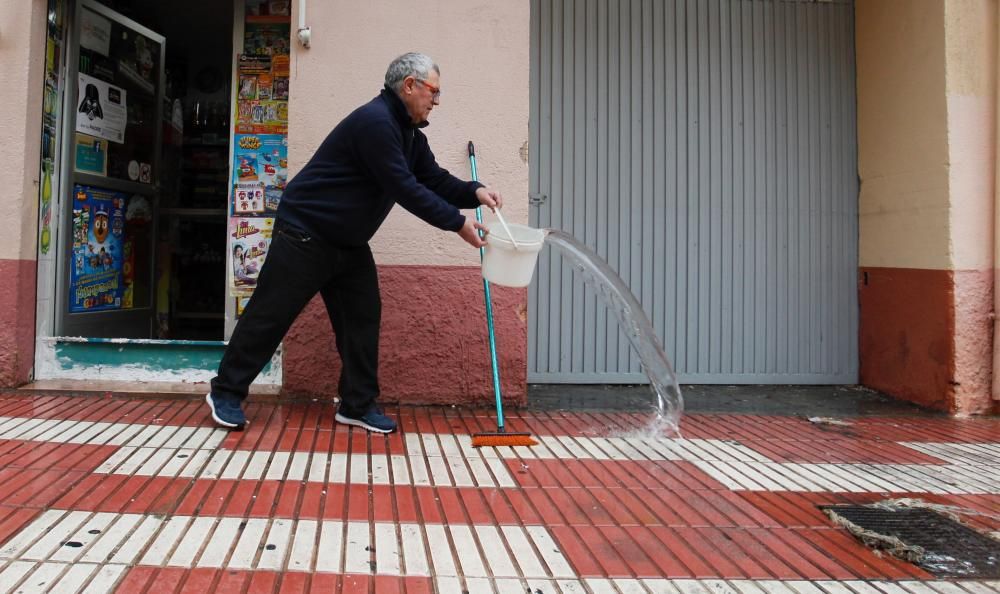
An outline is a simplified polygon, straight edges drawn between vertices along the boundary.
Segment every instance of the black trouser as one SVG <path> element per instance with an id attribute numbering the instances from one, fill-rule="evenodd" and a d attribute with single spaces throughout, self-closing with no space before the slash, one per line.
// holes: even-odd
<path id="1" fill-rule="evenodd" d="M 346 248 L 330 246 L 278 221 L 275 226 L 270 249 L 258 278 L 257 286 L 235 328 L 219 366 L 218 375 L 210 382 L 213 394 L 246 398 L 250 385 L 270 359 L 295 319 L 317 292 L 321 293 L 334 331 L 342 366 L 339 388 L 341 403 L 340 411 L 349 416 L 361 416 L 370 409 L 379 393 L 377 374 L 381 304 L 376 267 L 369 246 Z"/>

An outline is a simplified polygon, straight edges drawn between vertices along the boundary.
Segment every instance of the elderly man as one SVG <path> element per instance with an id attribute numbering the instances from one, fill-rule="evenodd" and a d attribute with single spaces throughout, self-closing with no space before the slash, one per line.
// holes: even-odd
<path id="1" fill-rule="evenodd" d="M 427 126 L 430 113 L 438 105 L 441 93 L 440 70 L 428 56 L 412 52 L 395 59 L 386 70 L 385 87 L 379 95 L 347 116 L 335 127 L 302 170 L 288 183 L 277 213 L 270 250 L 257 282 L 257 287 L 236 326 L 206 399 L 216 424 L 240 430 L 247 422 L 241 405 L 254 378 L 259 374 L 300 312 L 317 292 L 322 296 L 333 327 L 342 365 L 336 421 L 382 433 L 392 432 L 397 425 L 376 406 L 379 389 L 377 374 L 381 304 L 376 267 L 368 243 L 396 203 L 438 229 L 455 232 L 475 249 L 484 244 L 479 232 L 486 228 L 460 213 L 459 208 L 501 207 L 501 194 L 475 182 L 462 181 L 439 167 L 420 128 Z"/>

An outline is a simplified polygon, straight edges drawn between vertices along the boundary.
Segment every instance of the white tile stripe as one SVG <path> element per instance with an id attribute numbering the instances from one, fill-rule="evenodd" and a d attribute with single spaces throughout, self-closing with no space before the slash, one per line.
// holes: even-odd
<path id="1" fill-rule="evenodd" d="M 990 582 L 965 580 L 951 581 L 938 580 L 919 582 L 856 581 L 750 580 L 634 578 L 599 578 L 544 580 L 501 578 L 468 578 L 464 589 L 457 577 L 435 578 L 435 588 L 438 593 L 452 593 L 490 591 L 494 589 L 502 594 L 532 592 L 543 592 L 547 594 L 631 594 L 635 593 L 666 594 L 983 594 L 1000 592 L 1000 582 Z"/>
<path id="2" fill-rule="evenodd" d="M 308 571 L 312 564 L 319 522 L 312 520 L 300 520 L 295 526 L 293 543 L 287 566 L 289 571 Z"/>
<path id="3" fill-rule="evenodd" d="M 995 465 L 1000 464 L 1000 443 L 934 443 L 912 442 L 898 442 L 901 445 L 954 464 L 989 465 Z"/>
<path id="4" fill-rule="evenodd" d="M 253 480 L 292 480 L 325 483 L 367 484 L 380 485 L 410 485 L 476 487 L 487 488 L 517 486 L 505 464 L 501 460 L 481 457 L 479 452 L 472 452 L 467 459 L 460 454 L 448 458 L 433 456 L 425 459 L 411 452 L 406 455 L 372 455 L 370 473 L 367 454 L 331 454 L 320 452 L 280 452 L 219 449 L 215 451 L 137 447 L 125 446 L 110 456 L 93 471 L 98 474 L 139 475 L 204 479 Z M 425 463 L 430 465 L 431 473 L 427 474 Z"/>
<path id="5" fill-rule="evenodd" d="M 378 571 L 395 575 L 401 575 L 402 568 L 399 541 L 396 532 L 396 525 L 388 523 L 378 523 L 374 525 L 375 555 L 375 566 Z"/>
<path id="6" fill-rule="evenodd" d="M 150 515 L 97 513 L 50 509 L 19 531 L 0 552 L 0 564 L 16 562 L 46 562 L 134 564 L 162 567 L 321 572 L 390 575 L 539 578 L 543 579 L 577 577 L 547 529 L 542 526 L 505 526 L 453 524 L 381 523 L 252 518 L 248 519 L 207 516 L 175 516 L 164 519 Z"/>
<path id="7" fill-rule="evenodd" d="M 626 578 L 583 578 L 552 575 L 564 571 L 555 569 L 532 571 L 522 558 L 541 562 L 534 553 L 514 559 L 504 559 L 504 554 L 488 557 L 492 575 L 479 575 L 482 571 L 465 572 L 460 576 L 454 569 L 455 549 L 442 552 L 450 561 L 434 560 L 434 579 L 437 592 L 455 592 L 469 591 L 572 593 L 589 593 L 754 594 L 984 594 L 1000 591 L 1000 581 L 975 580 L 883 581 L 779 580 Z M 100 594 L 112 592 L 130 566 L 122 563 L 35 561 L 2 558 L 0 562 L 0 592 L 10 591 L 20 584 L 20 591 L 78 592 Z M 286 550 L 283 546 L 256 547 L 259 553 L 235 552 L 241 559 L 227 565 L 198 563 L 184 566 L 170 563 L 174 567 L 223 567 L 248 570 L 259 569 L 301 571 L 300 567 L 308 567 L 317 526 L 315 521 L 274 520 L 270 524 L 265 542 L 272 545 L 275 540 L 286 545 L 293 531 L 297 536 L 287 567 L 283 562 Z M 376 563 L 377 575 L 428 575 L 427 571 L 410 571 L 411 564 L 390 559 L 400 551 L 387 542 L 395 542 L 395 524 L 374 524 L 376 549 L 387 548 L 388 552 L 376 555 L 387 560 Z M 428 525 L 425 537 L 441 537 L 446 546 L 445 529 L 454 536 L 456 529 L 466 534 L 455 543 L 456 547 L 473 533 L 469 526 Z M 314 570 L 338 572 L 342 540 L 330 549 L 321 542 L 320 553 L 327 552 L 336 561 Z M 351 543 L 348 535 L 348 547 L 362 549 L 368 533 L 368 523 L 348 523 L 346 530 L 362 537 L 360 542 Z M 231 535 L 225 542 L 211 542 L 212 546 L 199 546 L 198 551 L 225 551 L 219 558 L 227 555 L 235 535 Z M 323 522 L 338 541 L 344 536 L 344 525 L 339 522 Z M 522 551 L 553 546 L 549 541 L 521 541 Z M 259 543 L 264 530 L 253 529 L 250 535 L 244 534 L 239 542 Z M 474 526 L 476 534 L 500 538 L 494 526 Z M 421 533 L 419 524 L 404 524 L 399 526 L 403 534 Z M 169 522 L 194 526 L 198 520 L 172 518 Z M 508 526 L 502 532 L 525 536 L 520 527 Z M 129 516 L 108 517 L 105 513 L 104 519 L 116 524 Z M 403 558 L 410 556 L 408 547 L 404 536 Z M 138 516 L 131 518 L 130 525 L 141 524 Z M 515 570 L 513 560 L 522 568 L 519 576 Z M 558 564 L 566 563 L 560 552 Z M 256 559 L 256 563 L 247 564 L 245 559 Z M 198 537 L 190 539 L 185 535 L 183 540 L 199 541 Z M 424 557 L 423 544 L 417 550 Z M 215 522 L 218 518 L 198 518 Z M 508 541 L 513 551 L 516 542 Z M 219 526 L 229 520 L 241 520 L 224 518 Z M 490 552 L 496 554 L 495 545 Z"/>
<path id="8" fill-rule="evenodd" d="M 471 529 L 466 525 L 449 525 L 448 527 L 454 544 L 453 549 L 457 553 L 463 575 L 474 577 L 487 577 L 481 549 L 477 547 Z M 496 543 L 492 543 L 493 553 L 496 554 L 495 547 Z"/>
<path id="9" fill-rule="evenodd" d="M 791 491 L 903 492 L 953 494 L 1000 494 L 1000 444 L 987 443 L 967 444 L 903 443 L 908 447 L 940 458 L 951 464 L 826 464 L 773 462 L 765 456 L 739 443 L 725 440 L 601 438 L 558 436 L 540 436 L 540 446 L 530 449 L 497 448 L 496 453 L 503 458 L 638 460 L 660 461 L 667 460 L 691 462 L 732 490 Z"/>
<path id="10" fill-rule="evenodd" d="M 731 462 L 691 461 L 699 468 L 731 490 L 822 492 L 836 491 L 953 494 L 1000 494 L 1000 466 L 887 464 L 800 464 L 765 462 Z"/>
<path id="11" fill-rule="evenodd" d="M 473 449 L 466 439 L 451 435 L 405 434 L 407 454 L 372 455 L 370 472 L 367 454 L 353 454 L 271 451 L 221 450 L 217 448 L 227 435 L 225 430 L 202 427 L 113 423 L 13 417 L 0 417 L 0 438 L 73 444 L 114 445 L 121 446 L 96 469 L 95 473 L 149 476 L 241 480 L 306 480 L 313 482 L 364 484 L 379 484 L 475 487 L 515 487 L 516 483 L 504 464 L 497 459 L 495 453 Z"/>
<path id="12" fill-rule="evenodd" d="M 0 417 L 0 439 L 12 439 L 74 444 L 133 446 L 184 448 L 189 449 L 212 449 L 218 446 L 226 436 L 225 431 L 207 427 L 115 423 L 17 417 Z"/>
<path id="13" fill-rule="evenodd" d="M 451 459 L 509 458 L 517 456 L 546 459 L 651 460 L 711 460 L 753 462 L 769 462 L 768 458 L 746 446 L 730 440 L 700 439 L 652 439 L 555 436 L 540 436 L 541 446 L 529 449 L 474 449 L 467 437 L 448 434 L 422 434 L 406 433 L 404 437 L 408 450 L 415 455 Z M 228 434 L 225 430 L 203 427 L 115 423 L 19 417 L 0 417 L 0 439 L 15 439 L 64 443 L 195 450 L 216 448 Z M 1000 444 L 980 444 L 986 454 L 992 453 L 994 461 L 1000 454 Z M 464 482 L 467 472 L 464 468 L 459 471 Z M 962 445 L 958 444 L 926 444 L 931 445 Z"/>
<path id="14" fill-rule="evenodd" d="M 709 439 L 654 439 L 553 436 L 536 436 L 541 445 L 529 449 L 519 449 L 501 448 L 499 456 L 506 458 L 517 456 L 544 459 L 582 459 L 651 461 L 707 460 L 757 462 L 770 461 L 767 457 L 744 445 L 734 441 Z"/>
<path id="15" fill-rule="evenodd" d="M 943 460 L 948 464 L 835 464 L 779 463 L 735 441 L 707 439 L 660 439 L 542 436 L 537 448 L 472 448 L 468 439 L 450 434 L 405 434 L 406 453 L 393 455 L 339 454 L 276 451 L 216 450 L 227 432 L 205 427 L 130 424 L 13 417 L 0 417 L 0 438 L 121 446 L 95 472 L 164 477 L 288 480 L 357 484 L 480 487 L 516 487 L 516 482 L 503 463 L 504 459 L 578 459 L 651 461 L 680 460 L 691 462 L 733 490 L 884 492 L 952 494 L 1000 494 L 1000 443 L 934 443 L 900 442 L 905 446 Z"/>
<path id="16" fill-rule="evenodd" d="M 430 576 L 430 567 L 424 541 L 425 535 L 418 525 L 413 523 L 400 525 L 404 570 L 407 575 L 424 576 Z"/>
<path id="17" fill-rule="evenodd" d="M 562 579 L 496 577 L 465 577 L 465 592 L 496 591 L 502 594 L 540 591 L 549 594 L 619 593 L 682 594 L 987 594 L 1000 592 L 1000 581 L 943 580 L 890 582 L 884 581 L 859 581 L 749 580 L 634 578 L 606 578 Z M 75 592 L 85 585 L 82 594 L 107 594 L 112 592 L 129 568 L 124 564 L 113 564 L 40 562 L 14 561 L 0 568 L 0 592 L 8 592 L 19 584 L 24 592 Z M 460 577 L 435 577 L 436 592 L 463 592 Z"/>
<path id="18" fill-rule="evenodd" d="M 698 462 L 757 463 L 781 464 L 748 447 L 735 441 L 707 439 L 662 439 L 606 438 L 556 436 L 539 436 L 540 445 L 530 449 L 497 448 L 498 455 L 503 458 L 580 459 L 644 460 L 657 461 L 665 460 Z M 1000 467 L 1000 443 L 930 443 L 903 442 L 899 444 L 936 457 L 951 464 L 938 465 L 932 464 L 906 465 L 924 468 L 946 468 L 950 466 Z M 848 466 L 879 466 L 869 465 L 848 464 Z M 809 467 L 815 464 L 802 464 Z"/>

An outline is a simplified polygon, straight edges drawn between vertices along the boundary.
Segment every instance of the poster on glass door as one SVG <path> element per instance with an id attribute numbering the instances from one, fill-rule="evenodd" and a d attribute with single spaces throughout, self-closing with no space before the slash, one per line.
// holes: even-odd
<path id="1" fill-rule="evenodd" d="M 78 76 L 78 95 L 76 131 L 117 143 L 124 143 L 124 139 L 127 119 L 127 95 L 125 89 L 112 85 L 94 77 L 81 73 Z"/>
<path id="2" fill-rule="evenodd" d="M 74 186 L 73 205 L 72 254 L 69 309 L 71 313 L 120 309 L 122 305 L 123 286 L 123 249 L 126 197 L 124 193 L 111 191 L 78 184 Z"/>

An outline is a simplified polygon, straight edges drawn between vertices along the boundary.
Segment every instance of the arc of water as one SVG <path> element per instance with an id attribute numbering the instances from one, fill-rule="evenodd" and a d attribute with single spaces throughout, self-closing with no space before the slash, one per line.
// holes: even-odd
<path id="1" fill-rule="evenodd" d="M 628 287 L 609 265 L 594 252 L 572 236 L 560 230 L 545 229 L 547 243 L 558 249 L 576 271 L 580 273 L 584 282 L 595 290 L 612 312 L 638 355 L 656 398 L 659 421 L 675 433 L 679 434 L 679 423 L 683 408 L 683 399 L 672 366 L 665 353 L 663 347 L 641 305 Z"/>

